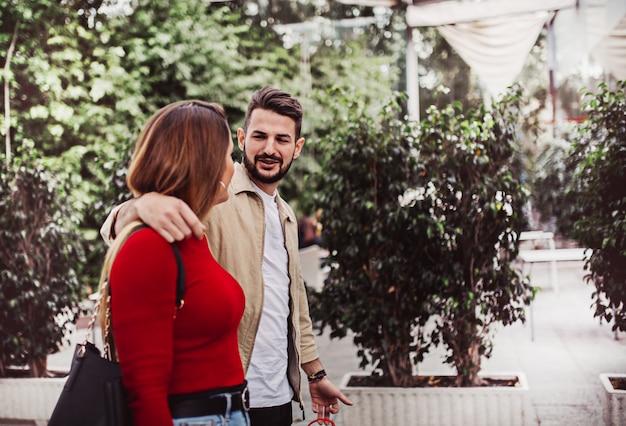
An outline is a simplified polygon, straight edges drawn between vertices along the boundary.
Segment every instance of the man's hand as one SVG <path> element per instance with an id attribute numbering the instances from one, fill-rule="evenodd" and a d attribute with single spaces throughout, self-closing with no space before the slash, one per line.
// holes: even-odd
<path id="1" fill-rule="evenodd" d="M 339 411 L 339 401 L 349 406 L 354 405 L 326 376 L 322 380 L 310 384 L 309 387 L 312 403 L 312 411 L 317 414 L 318 419 L 329 418 L 331 414 L 337 414 Z"/>
<path id="2" fill-rule="evenodd" d="M 205 231 L 204 225 L 186 203 L 178 198 L 157 193 L 147 193 L 125 204 L 119 212 L 114 226 L 117 232 L 133 220 L 139 219 L 151 227 L 165 239 L 169 242 L 178 241 L 194 236 L 201 239 Z"/>

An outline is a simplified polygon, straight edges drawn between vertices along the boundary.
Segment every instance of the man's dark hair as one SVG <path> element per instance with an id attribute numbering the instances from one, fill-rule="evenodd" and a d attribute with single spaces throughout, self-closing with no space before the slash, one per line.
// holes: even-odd
<path id="1" fill-rule="evenodd" d="M 268 85 L 254 92 L 250 101 L 247 111 L 244 123 L 244 130 L 247 131 L 252 112 L 257 108 L 269 110 L 278 114 L 292 118 L 295 122 L 296 128 L 296 140 L 300 138 L 303 114 L 303 110 L 299 101 L 289 93 L 285 92 Z"/>

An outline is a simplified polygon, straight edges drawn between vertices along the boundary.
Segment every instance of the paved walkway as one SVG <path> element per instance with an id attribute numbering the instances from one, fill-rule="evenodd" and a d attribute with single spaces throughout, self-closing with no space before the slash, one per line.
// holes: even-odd
<path id="1" fill-rule="evenodd" d="M 619 333 L 617 341 L 609 325 L 594 318 L 590 305 L 593 286 L 584 282 L 582 262 L 561 262 L 558 266 L 560 289 L 558 295 L 550 286 L 550 272 L 548 264 L 538 264 L 533 267 L 531 281 L 533 285 L 544 287 L 533 304 L 534 337 L 531 341 L 531 324 L 517 324 L 497 330 L 494 341 L 494 350 L 491 358 L 483 361 L 483 372 L 520 371 L 525 372 L 531 391 L 531 402 L 535 412 L 534 424 L 544 426 L 578 426 L 603 425 L 602 401 L 604 392 L 598 377 L 601 372 L 626 372 L 626 333 Z M 330 340 L 326 333 L 317 339 L 320 355 L 331 380 L 336 384 L 340 383 L 344 374 L 358 370 L 359 360 L 356 355 L 357 350 L 350 338 L 339 340 Z M 444 350 L 438 349 L 429 355 L 419 367 L 419 371 L 451 371 L 442 362 Z M 67 350 L 49 357 L 49 368 L 68 368 L 72 349 Z M 294 406 L 294 416 L 297 426 L 304 426 L 313 419 L 308 391 L 304 391 L 307 421 L 302 421 L 302 412 Z M 342 425 L 338 415 L 335 420 L 338 426 L 357 426 L 353 425 Z M 0 421 L 1 425 L 14 425 L 19 424 Z M 359 407 L 341 407 L 347 410 Z"/>
<path id="2" fill-rule="evenodd" d="M 613 372 L 626 373 L 626 333 L 619 333 L 617 341 L 609 325 L 596 319 L 590 306 L 593 285 L 584 283 L 583 262 L 559 262 L 558 267 L 560 289 L 558 295 L 550 287 L 550 273 L 549 264 L 535 264 L 532 270 L 531 284 L 545 288 L 538 293 L 532 307 L 535 327 L 533 340 L 531 340 L 531 327 L 529 323 L 503 327 L 496 331 L 492 358 L 483 361 L 483 372 L 521 371 L 525 373 L 531 390 L 531 403 L 535 412 L 533 424 L 544 426 L 595 426 L 604 424 L 602 409 L 604 391 L 598 377 L 600 373 Z M 318 338 L 320 356 L 332 381 L 338 385 L 344 373 L 358 371 L 357 351 L 350 339 L 330 340 L 324 335 Z M 451 372 L 450 368 L 443 364 L 443 351 L 439 349 L 429 355 L 419 366 L 420 371 L 436 371 Z M 313 418 L 307 399 L 307 422 L 297 422 L 298 426 L 305 426 Z M 338 415 L 335 420 L 338 426 L 357 426 L 353 425 L 342 425 Z M 359 407 L 341 407 L 346 410 L 355 409 Z"/>

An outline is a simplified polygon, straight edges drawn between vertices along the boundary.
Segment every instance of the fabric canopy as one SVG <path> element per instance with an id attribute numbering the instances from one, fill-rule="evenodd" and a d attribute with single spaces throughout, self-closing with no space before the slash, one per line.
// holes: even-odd
<path id="1" fill-rule="evenodd" d="M 550 64 L 551 69 L 563 75 L 592 58 L 618 79 L 626 79 L 626 0 L 423 0 L 337 0 L 349 4 L 392 7 L 407 3 L 406 20 L 408 27 L 436 27 L 442 35 L 475 72 L 488 93 L 495 97 L 516 80 L 544 25 L 551 23 L 551 36 L 554 40 L 550 54 L 556 61 Z M 407 51 L 407 80 L 409 95 L 409 110 L 414 117 L 418 113 L 417 66 L 411 63 L 416 60 L 411 39 Z"/>
<path id="2" fill-rule="evenodd" d="M 501 90 L 503 82 L 487 83 L 497 72 L 489 68 L 503 62 L 509 63 L 498 80 L 513 82 L 517 75 L 511 76 L 520 59 L 526 57 L 530 49 L 528 43 L 538 36 L 537 27 L 539 21 L 551 19 L 554 15 L 545 12 L 558 12 L 554 20 L 555 53 L 558 71 L 566 74 L 591 57 L 618 79 L 626 79 L 626 0 L 386 0 L 337 0 L 343 3 L 370 6 L 396 7 L 403 4 L 407 5 L 406 16 L 407 25 L 414 28 L 428 26 L 437 27 L 448 41 L 478 74 L 482 81 L 488 85 L 490 92 Z M 506 61 L 488 53 L 493 49 L 497 56 L 505 54 Z M 511 42 L 509 49 L 505 48 L 507 41 Z"/>
<path id="3" fill-rule="evenodd" d="M 591 57 L 601 65 L 604 69 L 612 74 L 618 79 L 626 79 L 626 0 L 580 0 L 577 8 L 560 11 L 554 22 L 554 28 L 557 64 L 561 73 L 567 74 L 586 61 Z"/>
<path id="4" fill-rule="evenodd" d="M 412 27 L 433 26 L 449 25 L 467 22 L 488 20 L 496 17 L 501 18 L 506 17 L 510 22 L 522 15 L 543 11 L 551 11 L 574 7 L 577 0 L 494 0 L 472 1 L 460 1 L 448 0 L 408 6 L 406 20 L 408 25 Z"/>
<path id="5" fill-rule="evenodd" d="M 488 93 L 494 98 L 503 92 L 516 80 L 524 65 L 527 57 L 547 21 L 554 16 L 554 11 L 575 6 L 576 0 L 486 0 L 478 2 L 443 1 L 407 7 L 407 24 L 412 27 L 436 26 L 441 34 L 471 68 L 478 77 Z"/>
<path id="6" fill-rule="evenodd" d="M 505 91 L 507 87 L 513 83 L 521 71 L 532 48 L 551 13 L 544 11 L 519 15 L 513 20 L 507 17 L 490 18 L 472 22 L 438 26 L 438 30 L 441 34 L 478 76 L 489 93 L 494 97 Z"/>
<path id="7" fill-rule="evenodd" d="M 591 51 L 591 55 L 608 70 L 619 80 L 626 80 L 626 16 L 624 16 L 614 29 L 609 32 Z"/>

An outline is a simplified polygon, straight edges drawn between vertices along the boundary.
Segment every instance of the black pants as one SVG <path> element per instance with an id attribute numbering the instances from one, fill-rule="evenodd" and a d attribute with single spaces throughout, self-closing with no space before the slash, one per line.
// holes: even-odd
<path id="1" fill-rule="evenodd" d="M 271 407 L 257 408 L 251 408 L 249 411 L 251 426 L 291 426 L 293 421 L 292 414 L 292 404 L 290 402 L 284 405 Z"/>

